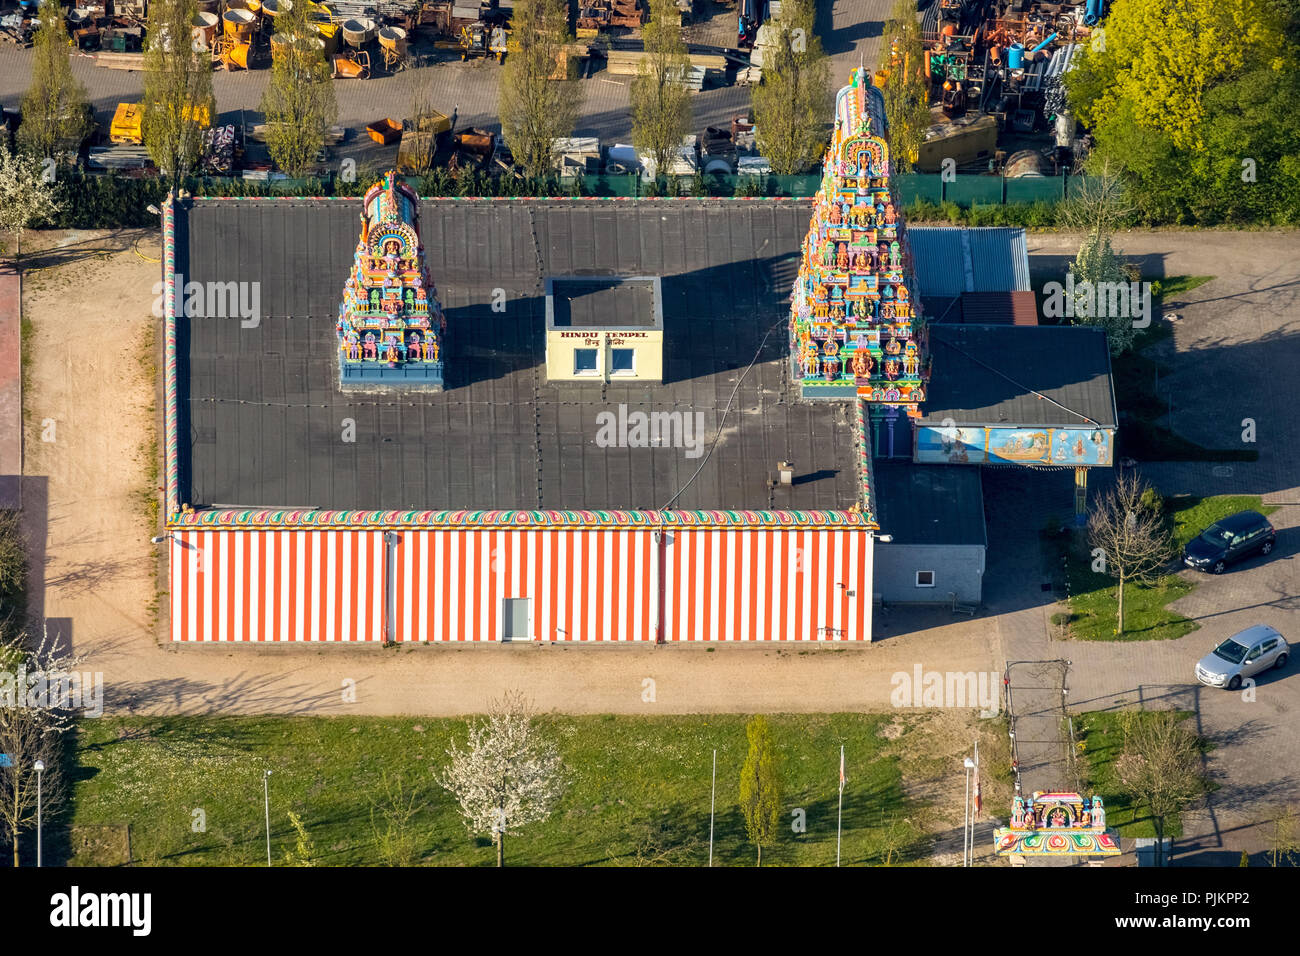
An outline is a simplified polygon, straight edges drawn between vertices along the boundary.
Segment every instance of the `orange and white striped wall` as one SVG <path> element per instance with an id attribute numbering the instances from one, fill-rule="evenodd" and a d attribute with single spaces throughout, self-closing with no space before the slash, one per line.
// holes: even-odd
<path id="1" fill-rule="evenodd" d="M 865 528 L 559 528 L 349 529 L 183 529 L 170 532 L 171 634 L 180 642 L 537 641 L 595 642 L 670 641 L 868 641 L 871 635 L 872 535 Z"/>

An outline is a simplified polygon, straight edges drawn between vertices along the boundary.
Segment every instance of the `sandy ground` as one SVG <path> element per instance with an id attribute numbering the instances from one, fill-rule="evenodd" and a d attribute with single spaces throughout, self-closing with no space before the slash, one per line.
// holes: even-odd
<path id="1" fill-rule="evenodd" d="M 160 264 L 145 259 L 158 257 L 156 233 L 29 233 L 24 245 L 23 308 L 32 325 L 24 393 L 24 519 L 30 550 L 29 608 L 35 628 L 44 620 L 49 631 L 81 651 L 120 645 L 154 646 L 155 564 L 146 499 L 148 467 L 153 438 L 154 364 L 151 309 L 154 283 L 160 280 Z"/>

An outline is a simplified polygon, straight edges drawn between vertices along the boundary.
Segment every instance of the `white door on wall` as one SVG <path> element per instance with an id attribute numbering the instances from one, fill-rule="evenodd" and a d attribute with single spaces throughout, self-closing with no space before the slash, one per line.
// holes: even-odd
<path id="1" fill-rule="evenodd" d="M 502 640 L 508 641 L 515 640 L 527 641 L 532 639 L 531 617 L 532 611 L 532 600 L 528 598 L 504 598 L 502 609 Z"/>

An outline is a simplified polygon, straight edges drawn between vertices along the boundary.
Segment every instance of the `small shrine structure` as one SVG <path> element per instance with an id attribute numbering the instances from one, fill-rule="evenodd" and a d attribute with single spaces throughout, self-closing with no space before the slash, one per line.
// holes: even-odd
<path id="1" fill-rule="evenodd" d="M 365 193 L 361 215 L 361 229 L 351 272 L 346 281 L 337 323 L 340 381 L 342 389 L 410 388 L 441 392 L 444 384 L 444 342 L 446 323 L 426 266 L 419 231 L 419 196 L 391 170 Z"/>
<path id="2" fill-rule="evenodd" d="M 912 263 L 898 195 L 892 188 L 883 96 L 870 82 L 868 70 L 858 68 L 836 97 L 834 130 L 824 161 L 824 170 L 791 299 L 790 343 L 793 371 L 804 398 L 858 399 L 868 403 L 872 420 L 898 420 L 900 409 L 915 419 L 926 393 L 929 376 L 925 327 L 912 276 Z"/>
<path id="3" fill-rule="evenodd" d="M 1117 831 L 1107 828 L 1103 799 L 1099 796 L 1087 798 L 1078 793 L 1060 792 L 1035 792 L 1026 799 L 1017 793 L 1013 800 L 1010 825 L 994 832 L 995 855 L 1014 858 L 1077 856 L 1116 856 L 1121 852 Z"/>

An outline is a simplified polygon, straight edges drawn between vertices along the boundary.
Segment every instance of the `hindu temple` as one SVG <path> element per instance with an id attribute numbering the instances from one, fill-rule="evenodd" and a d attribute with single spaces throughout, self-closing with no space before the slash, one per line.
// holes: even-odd
<path id="1" fill-rule="evenodd" d="M 915 418 L 929 377 L 924 325 L 912 275 L 912 262 L 898 196 L 891 186 L 883 97 L 864 69 L 857 69 L 836 97 L 834 131 L 825 157 L 823 180 L 814 201 L 814 213 L 803 245 L 801 267 L 792 293 L 790 340 L 793 368 L 804 398 L 859 399 L 870 404 L 872 420 L 898 419 L 900 409 Z"/>
<path id="2" fill-rule="evenodd" d="M 444 382 L 444 340 L 446 323 L 427 269 L 419 232 L 419 196 L 393 172 L 389 172 L 364 195 L 361 228 L 350 275 L 346 281 L 337 324 L 340 382 L 342 388 L 414 388 L 441 392 Z"/>

